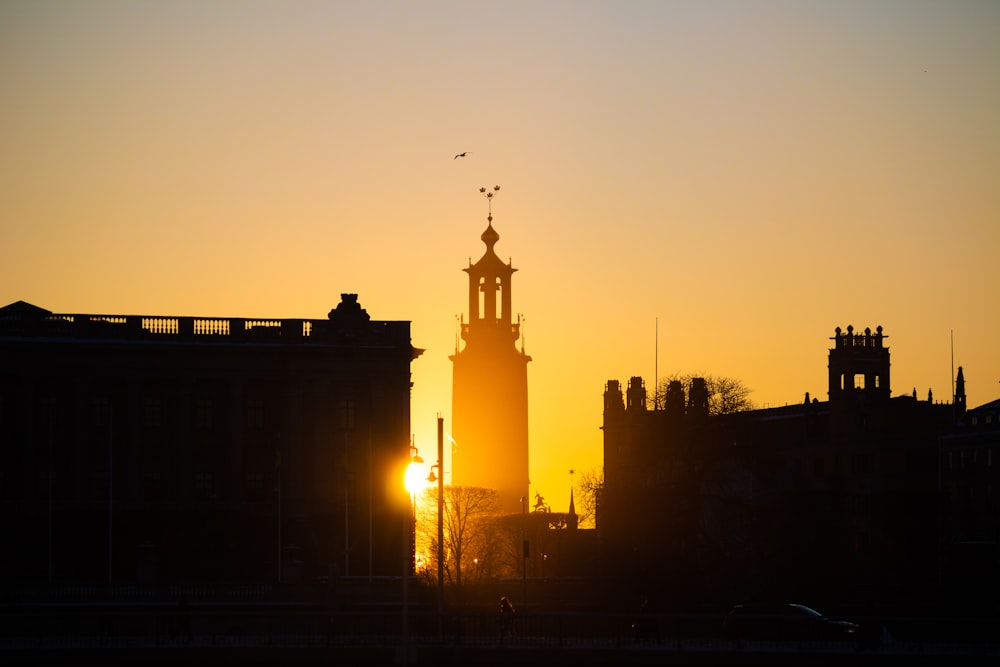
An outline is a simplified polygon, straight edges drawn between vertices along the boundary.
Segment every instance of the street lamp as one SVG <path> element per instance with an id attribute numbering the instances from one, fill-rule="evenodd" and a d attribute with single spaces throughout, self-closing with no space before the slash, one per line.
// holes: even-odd
<path id="1" fill-rule="evenodd" d="M 444 535 L 443 526 L 444 522 L 443 475 L 440 463 L 436 463 L 431 466 L 431 469 L 426 481 L 437 486 L 437 562 L 439 591 L 438 612 L 443 611 L 443 575 Z M 434 469 L 439 471 L 435 474 Z"/>
<path id="2" fill-rule="evenodd" d="M 427 481 L 432 483 L 437 482 L 437 563 L 439 631 L 443 636 L 444 586 L 443 578 L 444 574 L 444 532 L 443 528 L 444 514 L 443 481 L 444 476 L 443 469 L 443 418 L 439 415 L 437 419 L 437 462 L 432 466 Z M 434 474 L 434 468 L 438 469 L 438 475 Z"/>
<path id="3" fill-rule="evenodd" d="M 409 449 L 409 455 L 410 461 L 404 474 L 404 485 L 410 496 L 409 500 L 410 506 L 407 519 L 404 523 L 405 538 L 404 543 L 404 563 L 402 581 L 402 631 L 401 662 L 404 666 L 409 664 L 409 635 L 408 618 L 409 612 L 408 589 L 408 582 L 413 570 L 415 551 L 415 494 L 422 484 L 422 469 L 423 459 L 419 456 L 418 449 L 411 442 Z"/>
<path id="4" fill-rule="evenodd" d="M 410 462 L 406 470 L 404 482 L 405 487 L 412 497 L 422 488 L 423 482 L 423 468 L 424 460 L 419 455 L 417 447 L 410 445 Z"/>

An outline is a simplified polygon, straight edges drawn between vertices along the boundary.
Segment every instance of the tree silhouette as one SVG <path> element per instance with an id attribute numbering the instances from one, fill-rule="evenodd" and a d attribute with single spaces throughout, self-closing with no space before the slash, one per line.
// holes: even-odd
<path id="1" fill-rule="evenodd" d="M 755 407 L 749 397 L 752 392 L 742 381 L 731 377 L 689 373 L 689 374 L 673 374 L 659 380 L 653 398 L 653 407 L 676 411 L 683 409 L 689 413 L 705 412 L 709 416 L 728 414 L 750 410 Z"/>
<path id="2" fill-rule="evenodd" d="M 604 476 L 603 467 L 595 467 L 580 474 L 580 478 L 576 485 L 576 489 L 579 493 L 578 508 L 578 519 L 581 526 L 590 525 L 597 517 L 601 494 L 604 488 Z"/>
<path id="3" fill-rule="evenodd" d="M 444 577 L 447 584 L 459 587 L 463 584 L 463 571 L 468 568 L 470 562 L 474 563 L 473 578 L 491 576 L 496 567 L 496 555 L 499 551 L 497 543 L 499 539 L 496 522 L 499 511 L 499 495 L 495 489 L 479 487 L 444 486 L 443 534 Z M 438 550 L 437 531 L 437 487 L 431 487 L 424 491 L 418 519 L 418 544 L 427 545 L 426 566 L 421 573 L 429 578 L 436 579 Z"/>

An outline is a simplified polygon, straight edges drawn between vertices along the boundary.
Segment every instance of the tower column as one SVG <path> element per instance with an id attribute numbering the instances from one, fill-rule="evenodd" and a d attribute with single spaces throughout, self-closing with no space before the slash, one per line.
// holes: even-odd
<path id="1" fill-rule="evenodd" d="M 492 200 L 500 186 L 495 186 L 492 190 L 480 189 L 490 203 L 487 227 L 480 236 L 487 249 L 479 260 L 465 269 L 469 276 L 470 325 L 462 329 L 463 348 L 450 357 L 453 363 L 453 417 L 452 434 L 457 446 L 453 467 L 453 484 L 489 488 L 498 490 L 503 513 L 520 512 L 521 497 L 528 497 L 528 432 L 527 363 L 532 359 L 515 346 L 520 332 L 511 320 L 511 278 L 516 269 L 500 260 L 493 249 L 500 237 L 492 225 Z"/>

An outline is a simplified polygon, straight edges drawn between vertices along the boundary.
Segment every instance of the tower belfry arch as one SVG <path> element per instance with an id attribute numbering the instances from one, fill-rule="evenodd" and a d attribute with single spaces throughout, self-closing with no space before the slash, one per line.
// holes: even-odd
<path id="1" fill-rule="evenodd" d="M 521 317 L 513 318 L 511 282 L 516 270 L 510 262 L 505 263 L 496 254 L 495 247 L 500 238 L 493 226 L 492 201 L 501 188 L 497 185 L 491 189 L 479 188 L 488 203 L 487 227 L 479 237 L 487 248 L 481 258 L 464 269 L 468 276 L 468 321 L 460 323 L 460 337 L 463 344 L 450 358 L 453 363 L 452 434 L 458 445 L 456 458 L 453 462 L 453 482 L 459 485 L 493 488 L 499 491 L 502 511 L 511 513 L 520 512 L 522 498 L 528 494 L 527 364 L 532 358 L 516 345 L 520 335 Z"/>

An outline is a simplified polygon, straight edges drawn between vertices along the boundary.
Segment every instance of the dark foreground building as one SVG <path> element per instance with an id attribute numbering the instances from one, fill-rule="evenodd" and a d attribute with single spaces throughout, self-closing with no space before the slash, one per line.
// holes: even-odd
<path id="1" fill-rule="evenodd" d="M 411 363 L 422 351 L 411 346 L 409 321 L 372 321 L 353 294 L 345 294 L 326 319 L 179 317 L 139 315 L 57 314 L 21 301 L 0 309 L 0 520 L 4 526 L 5 548 L 0 551 L 0 570 L 7 581 L 151 583 L 212 581 L 307 582 L 334 575 L 400 575 L 408 542 L 408 500 L 401 480 L 409 456 Z"/>
<path id="2" fill-rule="evenodd" d="M 990 410 L 966 413 L 964 383 L 956 382 L 956 395 L 950 404 L 890 394 L 889 351 L 882 328 L 858 332 L 837 328 L 828 357 L 829 393 L 827 402 L 808 397 L 799 405 L 710 416 L 704 386 L 695 381 L 672 400 L 669 389 L 663 409 L 648 409 L 642 378 L 632 377 L 626 389 L 612 379 L 604 393 L 605 486 L 598 512 L 598 527 L 609 572 L 637 587 L 659 590 L 664 598 L 730 601 L 760 599 L 822 603 L 880 601 L 920 604 L 951 597 L 951 603 L 968 603 L 973 597 L 994 605 L 997 588 L 998 481 L 993 462 L 1000 449 L 996 429 L 983 428 Z"/>

